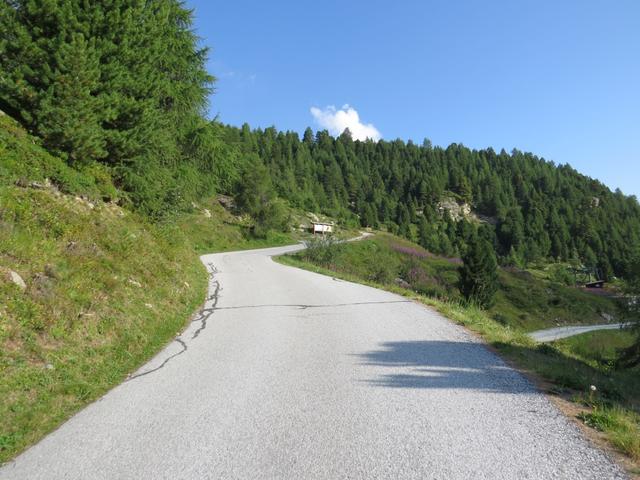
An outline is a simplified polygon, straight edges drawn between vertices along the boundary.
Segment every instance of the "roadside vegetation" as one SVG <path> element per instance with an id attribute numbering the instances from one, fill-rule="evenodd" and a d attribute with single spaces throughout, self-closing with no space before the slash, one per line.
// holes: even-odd
<path id="1" fill-rule="evenodd" d="M 207 277 L 195 254 L 176 227 L 150 225 L 135 215 L 110 204 L 96 203 L 61 194 L 54 189 L 27 189 L 5 185 L 0 188 L 0 258 L 3 280 L 0 284 L 0 430 L 0 461 L 8 459 L 16 452 L 38 439 L 83 406 L 99 397 L 156 352 L 180 330 L 204 297 Z M 10 281 L 10 275 L 18 274 L 24 285 Z"/>
<path id="2" fill-rule="evenodd" d="M 500 353 L 521 368 L 543 379 L 550 393 L 559 395 L 576 403 L 582 410 L 580 417 L 586 424 L 604 433 L 609 442 L 640 466 L 640 367 L 622 368 L 616 364 L 622 351 L 635 343 L 635 333 L 629 330 L 593 332 L 547 344 L 536 344 L 526 333 L 541 328 L 565 325 L 604 322 L 603 316 L 616 315 L 618 307 L 615 299 L 590 293 L 553 280 L 554 276 L 542 271 L 532 273 L 512 267 L 499 269 L 498 286 L 493 305 L 486 310 L 465 300 L 459 291 L 459 272 L 462 260 L 434 255 L 419 246 L 389 234 L 380 233 L 366 240 L 351 243 L 317 242 L 309 250 L 277 258 L 282 263 L 390 290 L 434 307 L 446 316 L 479 334 Z"/>
<path id="3" fill-rule="evenodd" d="M 7 460 L 57 426 L 82 407 L 104 394 L 152 356 L 183 328 L 205 297 L 208 277 L 197 255 L 215 251 L 262 247 L 293 242 L 292 233 L 267 231 L 264 236 L 256 237 L 250 232 L 254 222 L 249 216 L 237 215 L 223 208 L 215 197 L 161 221 L 151 221 L 143 215 L 114 203 L 124 194 L 115 188 L 106 170 L 96 166 L 80 170 L 70 168 L 60 158 L 51 155 L 9 117 L 0 114 L 0 379 L 0 463 Z"/>
<path id="4" fill-rule="evenodd" d="M 379 233 L 365 241 L 343 245 L 326 242 L 330 247 L 328 252 L 322 242 L 297 256 L 319 265 L 358 276 L 377 283 L 404 286 L 419 294 L 447 301 L 461 302 L 464 298 L 459 289 L 459 270 L 464 262 L 459 258 L 436 255 L 409 241 L 387 233 Z M 558 326 L 607 323 L 607 319 L 618 316 L 618 305 L 616 300 L 609 296 L 595 295 L 585 290 L 554 281 L 553 276 L 542 270 L 534 271 L 511 267 L 504 267 L 497 270 L 498 287 L 491 305 L 486 311 L 493 321 L 509 329 L 527 332 Z"/>
<path id="5" fill-rule="evenodd" d="M 190 212 L 183 213 L 171 220 L 182 233 L 198 254 L 203 254 L 215 252 L 261 248 L 284 245 L 295 243 L 298 236 L 290 231 L 281 231 L 269 230 L 259 237 L 252 234 L 253 222 L 249 216 L 239 216 L 235 215 L 220 205 L 217 199 L 213 198 L 207 201 L 202 201 Z"/>

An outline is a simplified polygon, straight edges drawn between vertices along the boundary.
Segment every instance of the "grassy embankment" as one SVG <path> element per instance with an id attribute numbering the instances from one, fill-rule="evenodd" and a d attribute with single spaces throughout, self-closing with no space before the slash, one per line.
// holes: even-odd
<path id="1" fill-rule="evenodd" d="M 211 200 L 202 203 L 203 207 L 192 212 L 183 214 L 174 220 L 176 225 L 185 236 L 194 249 L 199 255 L 217 252 L 263 248 L 290 244 L 295 243 L 296 239 L 291 234 L 280 232 L 269 231 L 265 238 L 256 238 L 248 234 L 247 219 L 236 218 L 232 215 L 215 200 Z M 203 214 L 206 208 L 208 215 Z"/>
<path id="2" fill-rule="evenodd" d="M 207 277 L 198 255 L 206 252 L 267 246 L 292 242 L 290 235 L 278 234 L 256 240 L 245 236 L 246 225 L 213 201 L 206 202 L 212 217 L 205 215 L 203 206 L 164 223 L 150 223 L 138 215 L 102 199 L 115 199 L 120 195 L 111 182 L 107 171 L 95 166 L 78 172 L 44 150 L 10 118 L 0 113 L 0 379 L 0 463 L 9 459 L 53 429 L 75 412 L 119 383 L 154 354 L 183 328 L 205 297 Z M 24 288 L 11 281 L 11 271 L 20 275 L 26 284 Z"/>
<path id="3" fill-rule="evenodd" d="M 585 423 L 603 432 L 608 440 L 620 451 L 627 455 L 637 467 L 640 463 L 640 370 L 617 370 L 613 368 L 617 347 L 627 346 L 634 340 L 630 332 L 597 332 L 543 345 L 536 345 L 525 332 L 558 325 L 604 323 L 603 314 L 616 314 L 616 306 L 613 300 L 554 282 L 541 273 L 502 269 L 499 274 L 500 286 L 495 305 L 487 311 L 463 304 L 455 287 L 459 260 L 434 256 L 417 245 L 387 234 L 380 234 L 363 241 L 316 249 L 278 258 L 282 263 L 386 289 L 412 298 L 434 307 L 449 318 L 478 333 L 503 355 L 525 370 L 533 373 L 545 380 L 551 393 L 559 394 L 585 407 L 581 417 Z M 599 388 L 595 394 L 590 393 L 591 384 Z"/>

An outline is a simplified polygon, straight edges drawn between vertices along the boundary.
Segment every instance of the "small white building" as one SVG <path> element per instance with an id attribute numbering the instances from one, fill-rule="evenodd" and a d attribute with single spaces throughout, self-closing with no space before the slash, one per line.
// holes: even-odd
<path id="1" fill-rule="evenodd" d="M 332 233 L 333 231 L 334 224 L 332 223 L 318 222 L 312 222 L 312 230 L 313 234 L 320 233 L 324 235 L 326 233 Z"/>

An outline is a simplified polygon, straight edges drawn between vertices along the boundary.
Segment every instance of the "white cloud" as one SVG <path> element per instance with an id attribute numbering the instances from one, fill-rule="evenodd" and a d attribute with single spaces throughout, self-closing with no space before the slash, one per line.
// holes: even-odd
<path id="1" fill-rule="evenodd" d="M 335 106 L 327 106 L 324 110 L 316 107 L 311 107 L 310 111 L 317 124 L 326 129 L 334 136 L 342 134 L 347 127 L 349 129 L 354 140 L 365 140 L 369 138 L 375 141 L 380 140 L 381 134 L 373 124 L 365 124 L 361 122 L 358 112 L 352 107 L 346 104 L 340 109 L 336 109 Z"/>

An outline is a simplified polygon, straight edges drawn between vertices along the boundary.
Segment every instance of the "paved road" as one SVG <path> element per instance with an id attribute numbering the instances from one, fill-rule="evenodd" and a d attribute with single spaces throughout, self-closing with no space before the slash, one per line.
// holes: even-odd
<path id="1" fill-rule="evenodd" d="M 0 470 L 1 479 L 349 479 L 597 479 L 626 478 L 605 455 L 588 444 L 577 428 L 531 387 L 529 383 L 461 329 L 434 312 L 396 295 L 273 263 L 269 255 L 285 252 L 292 247 L 204 256 L 202 260 L 212 269 L 211 294 L 205 309 L 175 342 L 127 381 L 78 414 L 38 444 Z"/>
<path id="2" fill-rule="evenodd" d="M 593 331 L 604 330 L 619 330 L 628 326 L 628 324 L 622 323 L 616 323 L 614 324 L 586 325 L 584 326 L 569 326 L 546 329 L 529 333 L 529 336 L 538 342 L 549 342 Z"/>

